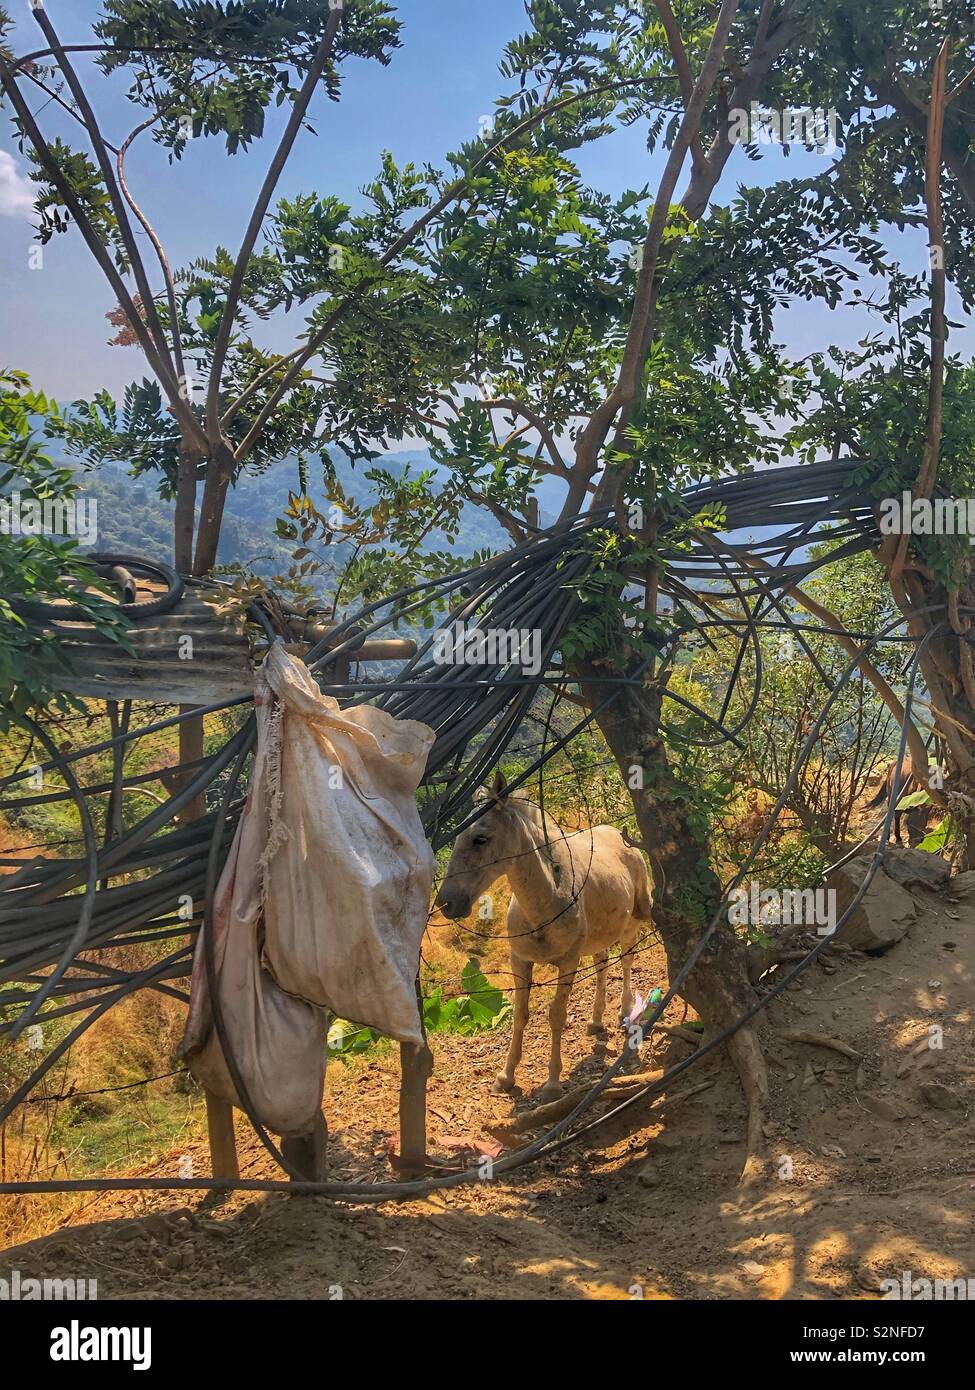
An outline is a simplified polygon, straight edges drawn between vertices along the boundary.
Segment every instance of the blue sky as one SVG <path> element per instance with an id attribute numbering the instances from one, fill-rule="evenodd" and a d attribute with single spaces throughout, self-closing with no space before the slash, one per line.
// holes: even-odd
<path id="1" fill-rule="evenodd" d="M 359 187 L 375 173 L 382 150 L 389 147 L 396 161 L 441 164 L 445 153 L 473 137 L 502 87 L 496 66 L 506 41 L 525 28 L 522 0 L 401 0 L 404 48 L 395 51 L 390 67 L 358 61 L 347 63 L 341 104 L 319 99 L 312 115 L 317 138 L 304 132 L 278 187 L 281 194 L 330 193 L 355 204 Z M 27 268 L 32 235 L 24 162 L 12 140 L 5 115 L 0 133 L 0 364 L 26 369 L 38 385 L 62 401 L 105 387 L 115 391 L 144 370 L 139 351 L 107 346 L 114 331 L 103 316 L 114 307 L 114 298 L 75 232 L 57 237 L 45 247 L 42 269 Z M 180 164 L 171 169 L 158 147 L 145 137 L 133 147 L 127 167 L 132 190 L 159 232 L 175 266 L 223 245 L 235 252 L 283 115 L 275 112 L 264 141 L 229 159 L 220 140 L 193 140 Z M 648 156 L 641 128 L 632 127 L 581 151 L 580 162 L 588 181 L 613 193 L 656 180 L 662 160 Z M 792 354 L 832 343 L 851 344 L 876 324 L 852 310 L 833 312 L 803 303 L 781 315 L 778 335 Z M 778 147 L 764 146 L 757 165 L 736 152 L 718 192 L 718 202 L 732 198 L 739 179 L 753 185 L 804 173 L 823 158 L 801 152 L 786 159 Z M 91 89 L 104 132 L 117 144 L 135 122 L 121 83 L 97 78 Z M 90 40 L 89 23 L 100 11 L 94 0 L 47 0 L 47 9 L 64 42 Z M 8 7 L 23 14 L 12 41 L 16 53 L 43 46 L 25 0 L 14 0 Z M 918 273 L 927 262 L 923 234 L 889 237 L 907 267 Z M 79 144 L 80 128 L 50 104 L 41 115 L 45 131 Z M 280 350 L 292 346 L 302 323 L 298 314 L 288 323 L 269 324 L 264 342 Z M 35 112 L 47 100 L 36 88 Z"/>

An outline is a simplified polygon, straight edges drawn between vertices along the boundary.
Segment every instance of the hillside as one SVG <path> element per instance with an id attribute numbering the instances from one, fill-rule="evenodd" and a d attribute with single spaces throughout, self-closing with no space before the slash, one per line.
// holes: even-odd
<path id="1" fill-rule="evenodd" d="M 172 560 L 173 502 L 161 497 L 148 476 L 133 477 L 121 466 L 107 465 L 91 471 L 78 470 L 81 488 L 98 502 L 98 550 L 132 553 L 159 560 Z M 293 547 L 275 536 L 274 521 L 285 513 L 289 491 L 298 488 L 297 468 L 293 460 L 285 460 L 260 474 L 245 474 L 228 496 L 219 552 L 219 563 L 243 566 L 266 578 L 287 568 Z M 511 543 L 505 531 L 487 512 L 473 506 L 465 506 L 459 540 L 451 547 L 464 556 L 483 549 L 500 549 Z M 354 465 L 341 457 L 336 459 L 336 471 L 345 493 L 360 502 L 372 494 L 371 485 L 364 475 L 371 465 L 363 460 Z M 418 451 L 386 454 L 377 463 L 397 475 L 410 468 L 415 472 L 432 466 L 427 455 Z M 309 486 L 314 501 L 324 508 L 326 502 L 312 467 Z M 448 545 L 445 536 L 435 532 L 430 536 L 430 549 Z"/>

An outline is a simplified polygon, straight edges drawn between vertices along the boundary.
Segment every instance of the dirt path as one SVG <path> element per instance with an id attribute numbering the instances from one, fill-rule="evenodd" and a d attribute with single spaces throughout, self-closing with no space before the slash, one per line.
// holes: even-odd
<path id="1" fill-rule="evenodd" d="M 629 1298 L 877 1298 L 881 1278 L 963 1278 L 975 1270 L 975 1025 L 975 905 L 922 894 L 923 911 L 905 939 L 879 960 L 851 955 L 812 970 L 771 1009 L 765 1032 L 775 1091 L 767 1128 L 771 1176 L 745 1193 L 736 1185 L 743 1158 L 744 1108 L 729 1063 L 708 1059 L 680 1085 L 712 1077 L 715 1084 L 650 1125 L 646 1109 L 598 1132 L 590 1142 L 518 1174 L 400 1206 L 350 1208 L 315 1199 L 252 1195 L 181 1207 L 177 1194 L 85 1196 L 61 1230 L 0 1256 L 0 1274 L 72 1273 L 98 1279 L 100 1297 L 188 1298 L 518 1299 Z M 396 1127 L 397 1055 L 391 1050 L 363 1064 L 330 1066 L 327 1098 L 332 1176 L 365 1180 L 391 1177 L 386 1146 Z M 490 1093 L 507 1041 L 505 1029 L 471 1039 L 438 1035 L 430 1103 L 431 1150 L 447 1156 L 454 1141 L 483 1136 L 482 1123 L 511 1110 L 511 1101 Z M 605 1056 L 584 1032 L 592 985 L 584 980 L 573 999 L 565 1056 L 574 1079 L 596 1076 Z M 535 1002 L 526 1057 L 528 1078 L 544 1077 L 545 1030 L 541 999 Z M 239 1130 L 244 1176 L 276 1176 L 262 1149 Z M 829 1035 L 853 1047 L 859 1059 L 776 1036 L 787 1030 Z M 660 955 L 653 949 L 641 957 L 637 986 L 644 995 L 662 980 Z M 672 1038 L 644 1053 L 645 1067 L 686 1055 L 688 1043 Z M 143 1172 L 176 1175 L 183 1150 L 162 1156 Z M 943 1030 L 943 1047 L 912 1054 L 932 1026 Z M 196 1172 L 207 1172 L 207 1154 L 200 1144 L 190 1149 Z M 653 1171 L 637 1177 L 650 1156 Z"/>

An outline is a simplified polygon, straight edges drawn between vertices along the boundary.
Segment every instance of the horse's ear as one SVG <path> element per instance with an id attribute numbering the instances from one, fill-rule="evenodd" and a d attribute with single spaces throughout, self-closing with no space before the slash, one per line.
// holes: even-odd
<path id="1" fill-rule="evenodd" d="M 496 773 L 490 789 L 490 794 L 493 800 L 501 804 L 505 801 L 507 794 L 507 784 L 502 772 L 499 767 Z"/>

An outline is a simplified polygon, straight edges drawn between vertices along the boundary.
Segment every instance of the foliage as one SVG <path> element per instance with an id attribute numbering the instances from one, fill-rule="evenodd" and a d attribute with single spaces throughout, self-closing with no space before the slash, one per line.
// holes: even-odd
<path id="1" fill-rule="evenodd" d="M 919 305 L 920 282 L 898 275 L 891 275 L 886 295 L 868 306 L 887 326 L 886 330 L 869 336 L 855 349 L 811 354 L 809 366 L 813 397 L 805 417 L 788 433 L 787 448 L 800 458 L 811 459 L 826 448 L 847 450 L 857 463 L 851 479 L 864 485 L 874 499 L 897 498 L 912 488 L 919 471 L 927 427 L 929 312 Z M 975 495 L 975 365 L 956 356 L 946 364 L 939 486 L 948 495 L 964 499 Z M 971 554 L 967 535 L 944 536 L 912 535 L 909 547 L 948 588 L 957 585 Z"/>
<path id="2" fill-rule="evenodd" d="M 436 985 L 423 999 L 423 1020 L 426 1033 L 447 1032 L 468 1036 L 483 1030 L 496 1028 L 507 1020 L 511 1007 L 500 989 L 490 984 L 475 960 L 471 957 L 463 968 L 461 975 L 461 994 L 444 997 L 443 985 Z M 381 1035 L 375 1030 L 336 1020 L 329 1029 L 328 1046 L 331 1055 L 346 1056 L 366 1051 L 380 1039 Z"/>
<path id="3" fill-rule="evenodd" d="M 511 1007 L 500 989 L 491 985 L 483 974 L 476 960 L 471 957 L 463 968 L 461 975 L 461 994 L 444 998 L 442 986 L 436 986 L 424 1001 L 424 1021 L 429 1032 L 453 1032 L 468 1036 L 484 1029 L 492 1029 L 506 1021 Z"/>
<path id="4" fill-rule="evenodd" d="M 62 712 L 81 703 L 58 689 L 63 676 L 70 668 L 60 644 L 29 626 L 10 604 L 15 600 L 68 601 L 76 605 L 99 632 L 124 643 L 125 624 L 112 604 L 91 589 L 102 587 L 94 572 L 83 561 L 75 536 L 55 537 L 46 534 L 12 535 L 0 531 L 0 731 L 7 732 L 12 718 L 26 713 L 34 707 L 51 704 Z M 72 470 L 53 464 L 35 436 L 37 422 L 57 418 L 58 406 L 32 387 L 22 371 L 0 371 L 0 491 L 10 503 L 16 494 L 22 503 L 69 502 L 79 491 Z"/>

